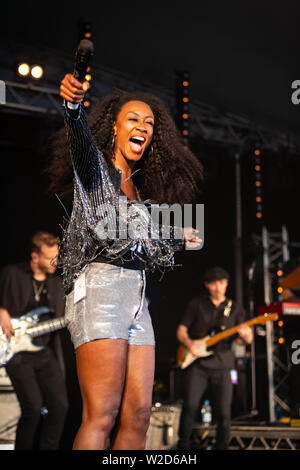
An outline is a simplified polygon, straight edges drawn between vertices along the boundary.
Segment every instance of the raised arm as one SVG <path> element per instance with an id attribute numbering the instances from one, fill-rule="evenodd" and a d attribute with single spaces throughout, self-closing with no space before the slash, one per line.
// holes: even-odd
<path id="1" fill-rule="evenodd" d="M 65 121 L 72 158 L 74 168 L 77 174 L 84 185 L 88 185 L 92 180 L 95 173 L 99 167 L 99 162 L 104 160 L 98 149 L 89 127 L 87 120 L 87 116 L 83 107 L 82 102 L 85 93 L 89 86 L 88 82 L 81 83 L 74 78 L 72 74 L 66 74 L 61 83 L 60 90 L 60 95 L 65 101 Z M 70 102 L 72 107 L 69 107 Z"/>

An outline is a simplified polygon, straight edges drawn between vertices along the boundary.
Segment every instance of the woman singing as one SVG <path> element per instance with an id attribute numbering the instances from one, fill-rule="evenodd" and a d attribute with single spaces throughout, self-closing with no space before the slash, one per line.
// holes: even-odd
<path id="1" fill-rule="evenodd" d="M 151 216 L 146 204 L 154 200 L 156 204 L 191 203 L 195 200 L 202 177 L 202 164 L 182 143 L 178 132 L 163 103 L 151 94 L 117 90 L 103 98 L 93 109 L 88 120 L 82 102 L 89 83 L 79 83 L 70 73 L 61 81 L 60 94 L 65 101 L 65 119 L 67 136 L 61 131 L 57 137 L 54 157 L 50 167 L 53 190 L 67 194 L 71 182 L 74 190 L 72 213 L 61 243 L 60 254 L 66 298 L 66 320 L 76 352 L 77 368 L 83 403 L 82 422 L 74 442 L 73 449 L 107 449 L 110 435 L 118 414 L 118 426 L 111 449 L 144 449 L 150 419 L 154 373 L 154 335 L 145 292 L 147 271 L 156 269 L 163 270 L 174 265 L 174 252 L 185 247 L 199 247 L 201 241 L 192 227 L 180 228 L 180 237 L 174 226 L 170 223 L 168 238 L 161 236 L 165 225 L 155 224 L 150 237 L 144 236 L 151 223 Z M 126 211 L 121 210 L 120 199 L 126 202 Z M 126 226 L 125 232 L 119 228 Z"/>

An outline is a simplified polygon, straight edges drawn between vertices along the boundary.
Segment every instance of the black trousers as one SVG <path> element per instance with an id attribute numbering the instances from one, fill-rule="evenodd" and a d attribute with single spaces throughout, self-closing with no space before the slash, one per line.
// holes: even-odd
<path id="1" fill-rule="evenodd" d="M 41 429 L 39 439 L 39 450 L 57 450 L 62 432 L 68 407 L 67 393 L 64 379 L 53 351 L 49 348 L 46 348 L 41 351 L 36 353 L 19 353 L 7 364 L 6 369 L 8 375 L 12 383 L 21 408 L 21 415 L 17 427 L 15 445 L 15 450 L 32 450 L 34 446 L 36 432 L 39 427 L 41 420 L 41 409 L 43 406 L 47 408 L 48 412 L 42 419 Z"/>
<path id="2" fill-rule="evenodd" d="M 229 369 L 211 369 L 203 367 L 197 360 L 183 372 L 184 376 L 184 397 L 179 429 L 179 440 L 178 445 L 179 449 L 191 449 L 191 438 L 193 426 L 197 416 L 201 399 L 209 384 L 212 394 L 212 404 L 213 414 L 217 425 L 215 450 L 226 450 L 228 446 L 230 435 L 231 413 L 231 408 L 233 389 Z"/>

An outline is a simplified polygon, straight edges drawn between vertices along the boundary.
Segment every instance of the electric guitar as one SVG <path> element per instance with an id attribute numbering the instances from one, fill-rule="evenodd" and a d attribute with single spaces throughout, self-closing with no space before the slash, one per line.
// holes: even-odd
<path id="1" fill-rule="evenodd" d="M 45 348 L 42 346 L 33 344 L 32 339 L 37 336 L 41 335 L 61 329 L 65 327 L 65 321 L 64 317 L 56 318 L 38 323 L 41 316 L 42 315 L 50 313 L 52 311 L 47 307 L 38 307 L 18 318 L 11 318 L 12 324 L 15 331 L 10 340 L 8 340 L 0 327 L 0 367 L 4 366 L 12 359 L 14 355 L 20 352 L 37 352 Z"/>
<path id="2" fill-rule="evenodd" d="M 278 314 L 277 313 L 273 314 L 269 314 L 261 315 L 234 327 L 223 331 L 213 336 L 208 335 L 203 338 L 194 340 L 198 347 L 199 351 L 199 355 L 197 356 L 193 355 L 183 344 L 178 349 L 176 359 L 177 366 L 178 364 L 182 370 L 187 367 L 200 357 L 207 357 L 213 354 L 213 352 L 207 350 L 207 347 L 211 347 L 220 341 L 232 335 L 236 334 L 239 327 L 243 325 L 247 325 L 250 326 L 255 324 L 259 324 L 264 325 L 269 321 L 276 321 L 278 318 Z"/>

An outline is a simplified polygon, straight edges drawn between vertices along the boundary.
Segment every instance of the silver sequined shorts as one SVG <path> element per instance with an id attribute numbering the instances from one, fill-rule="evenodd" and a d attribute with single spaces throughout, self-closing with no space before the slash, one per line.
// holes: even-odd
<path id="1" fill-rule="evenodd" d="M 66 325 L 69 331 L 75 349 L 88 342 L 99 339 L 126 339 L 129 344 L 140 345 L 155 345 L 155 341 L 151 318 L 148 308 L 148 300 L 145 294 L 146 282 L 145 271 L 125 268 L 105 263 L 91 263 L 84 268 L 86 287 L 86 297 L 74 304 L 74 289 L 66 296 L 66 308 L 65 313 Z"/>

